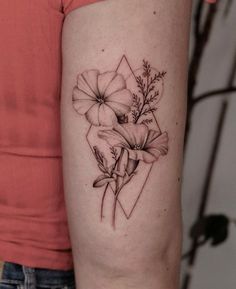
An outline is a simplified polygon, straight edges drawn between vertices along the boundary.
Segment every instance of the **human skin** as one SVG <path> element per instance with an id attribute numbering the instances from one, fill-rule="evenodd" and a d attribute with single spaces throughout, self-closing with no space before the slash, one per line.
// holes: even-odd
<path id="1" fill-rule="evenodd" d="M 61 110 L 62 122 L 63 169 L 65 189 L 65 195 L 76 276 L 77 289 L 126 289 L 130 288 L 143 289 L 178 289 L 182 234 L 181 223 L 181 183 L 183 140 L 185 123 L 188 50 L 191 2 L 187 0 L 178 1 L 168 0 L 110 0 L 101 2 L 72 11 L 66 18 L 63 30 L 63 68 Z M 131 95 L 133 100 L 135 92 L 143 100 L 137 85 L 137 77 L 141 75 L 145 84 L 157 72 L 164 72 L 156 81 L 154 88 L 157 92 L 156 99 L 150 104 L 156 107 L 136 123 L 132 118 Z M 101 75 L 105 72 L 122 75 L 112 89 L 120 92 L 112 100 L 119 103 L 119 110 L 114 108 L 114 102 L 108 107 L 108 92 L 104 92 L 111 74 Z M 104 173 L 99 162 L 99 155 L 111 160 L 110 147 L 117 150 L 118 155 L 112 173 Z M 123 145 L 118 140 L 121 128 L 127 128 L 129 133 L 135 133 L 135 145 L 129 138 Z M 145 135 L 146 131 L 156 136 L 155 141 L 140 144 L 137 140 Z M 148 79 L 143 70 L 144 60 L 151 66 L 151 74 Z M 86 136 L 91 125 L 93 129 L 89 136 L 90 146 Z M 152 168 L 149 174 L 145 176 L 146 168 L 151 164 Z M 123 58 L 125 65 L 125 70 L 118 66 Z M 105 187 L 111 188 L 103 200 Z M 145 184 L 139 196 L 139 190 L 145 180 Z M 150 123 L 141 123 L 144 119 L 149 119 Z M 89 112 L 92 102 L 95 110 Z M 126 74 L 130 67 L 133 74 Z M 124 186 L 124 179 L 130 177 Z M 132 214 L 128 215 L 134 203 Z M 102 182 L 97 178 L 102 175 Z"/>

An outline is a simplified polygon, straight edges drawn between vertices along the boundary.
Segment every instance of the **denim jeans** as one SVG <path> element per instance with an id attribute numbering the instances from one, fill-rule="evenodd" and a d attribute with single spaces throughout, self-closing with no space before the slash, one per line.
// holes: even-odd
<path id="1" fill-rule="evenodd" d="M 75 289 L 75 284 L 74 273 L 75 272 L 71 271 L 51 270 L 45 269 L 32 268 L 12 263 L 5 262 L 4 264 L 1 281 L 0 282 L 0 289 Z"/>

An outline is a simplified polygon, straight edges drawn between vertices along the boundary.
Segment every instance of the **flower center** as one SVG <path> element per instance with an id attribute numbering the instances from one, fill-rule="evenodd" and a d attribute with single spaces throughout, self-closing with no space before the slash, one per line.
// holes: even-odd
<path id="1" fill-rule="evenodd" d="M 135 144 L 133 148 L 133 150 L 141 150 L 142 149 L 140 144 Z"/>
<path id="2" fill-rule="evenodd" d="M 103 104 L 105 102 L 104 97 L 99 95 L 100 96 L 96 96 L 98 97 L 96 98 L 98 103 Z"/>

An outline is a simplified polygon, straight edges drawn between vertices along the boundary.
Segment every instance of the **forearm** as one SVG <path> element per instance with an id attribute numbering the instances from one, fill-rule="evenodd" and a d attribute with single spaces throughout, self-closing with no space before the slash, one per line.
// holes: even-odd
<path id="1" fill-rule="evenodd" d="M 142 0 L 110 0 L 75 11 L 67 17 L 63 33 L 63 77 L 62 100 L 62 130 L 65 192 L 77 279 L 77 289 L 125 289 L 129 288 L 144 289 L 177 289 L 178 280 L 181 242 L 180 185 L 186 98 L 186 79 L 190 1 Z M 108 92 L 116 89 L 119 93 L 110 97 Z M 128 136 L 124 136 L 123 127 L 128 131 Z M 113 80 L 118 75 L 122 76 L 117 82 Z M 120 141 L 120 134 L 126 141 Z M 150 63 L 150 75 L 147 74 Z M 131 133 L 135 135 L 132 141 Z"/>

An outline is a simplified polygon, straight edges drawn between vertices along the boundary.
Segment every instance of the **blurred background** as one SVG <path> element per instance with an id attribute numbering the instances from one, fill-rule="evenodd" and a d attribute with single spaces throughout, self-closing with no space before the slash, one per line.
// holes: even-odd
<path id="1" fill-rule="evenodd" d="M 188 98 L 188 116 L 186 136 L 184 175 L 183 180 L 183 203 L 184 239 L 181 289 L 236 289 L 236 283 L 236 1 L 230 0 L 219 0 L 217 4 L 210 5 L 200 0 L 194 0 L 192 20 Z"/>
<path id="2" fill-rule="evenodd" d="M 193 10 L 191 40 L 189 75 L 188 104 L 188 113 L 186 137 L 184 175 L 183 180 L 183 203 L 184 237 L 182 268 L 181 289 L 236 289 L 236 283 L 236 1 L 230 0 L 219 0 L 217 4 L 210 5 L 201 0 L 193 0 L 194 4 Z"/>

